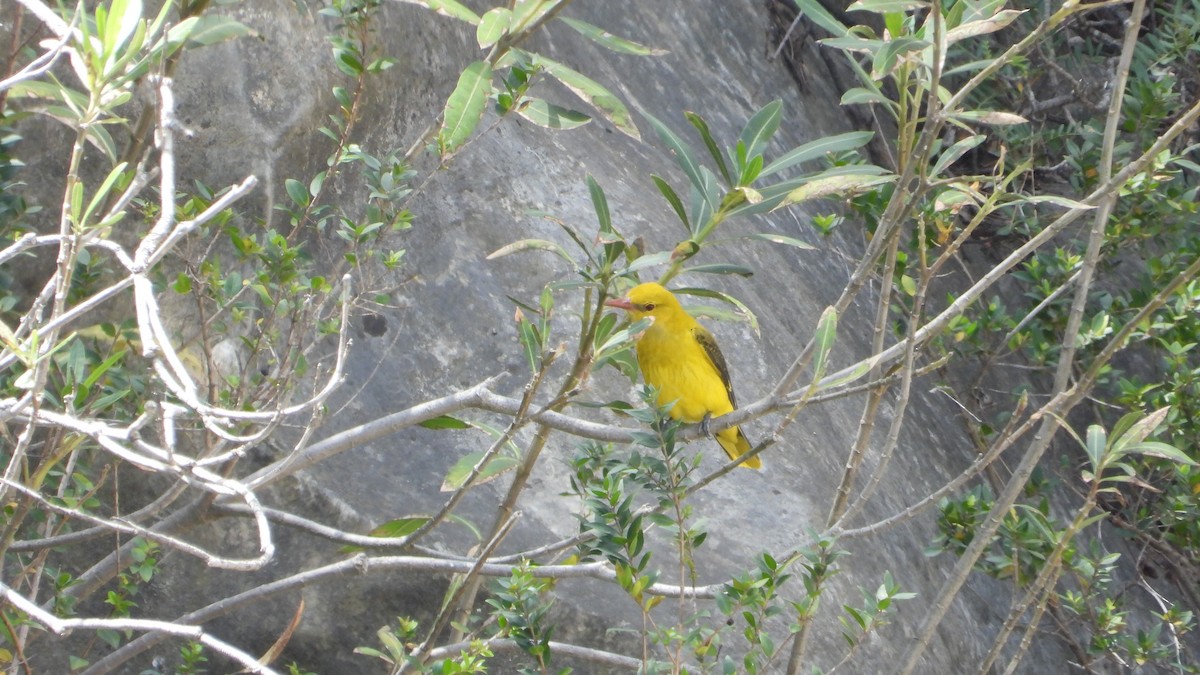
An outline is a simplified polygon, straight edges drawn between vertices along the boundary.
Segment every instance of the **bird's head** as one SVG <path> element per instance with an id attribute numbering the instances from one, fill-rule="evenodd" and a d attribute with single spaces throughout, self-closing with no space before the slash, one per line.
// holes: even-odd
<path id="1" fill-rule="evenodd" d="M 625 298 L 606 300 L 605 305 L 625 310 L 631 317 L 635 321 L 647 316 L 660 318 L 681 310 L 679 303 L 673 294 L 658 283 L 648 282 L 639 285 L 630 290 Z"/>

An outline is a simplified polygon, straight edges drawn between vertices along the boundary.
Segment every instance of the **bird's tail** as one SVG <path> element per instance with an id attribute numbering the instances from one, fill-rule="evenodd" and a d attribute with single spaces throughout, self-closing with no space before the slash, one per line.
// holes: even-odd
<path id="1" fill-rule="evenodd" d="M 716 435 L 717 441 L 731 459 L 735 459 L 752 449 L 752 445 L 738 426 L 720 431 Z M 749 468 L 762 469 L 762 462 L 758 455 L 744 462 L 739 466 Z"/>

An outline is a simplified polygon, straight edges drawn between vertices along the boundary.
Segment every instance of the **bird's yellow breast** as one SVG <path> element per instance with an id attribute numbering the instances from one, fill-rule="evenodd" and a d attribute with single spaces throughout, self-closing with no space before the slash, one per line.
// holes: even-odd
<path id="1" fill-rule="evenodd" d="M 668 325 L 672 322 L 656 322 L 639 340 L 636 346 L 638 362 L 645 381 L 658 389 L 658 401 L 660 405 L 675 403 L 669 412 L 673 418 L 691 423 L 702 421 L 706 414 L 715 417 L 731 412 L 733 408 L 725 385 L 719 373 L 694 335 L 690 325 Z"/>

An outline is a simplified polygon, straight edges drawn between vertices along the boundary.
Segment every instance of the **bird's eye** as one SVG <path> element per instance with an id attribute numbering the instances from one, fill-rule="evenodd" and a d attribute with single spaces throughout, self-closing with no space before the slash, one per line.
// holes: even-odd
<path id="1" fill-rule="evenodd" d="M 651 311 L 655 309 L 656 305 L 653 303 L 646 303 L 648 304 L 644 305 L 645 311 Z"/>

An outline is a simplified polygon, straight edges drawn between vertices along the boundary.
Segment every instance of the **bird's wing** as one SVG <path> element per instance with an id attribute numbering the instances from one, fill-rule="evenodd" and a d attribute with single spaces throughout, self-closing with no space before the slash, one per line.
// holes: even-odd
<path id="1" fill-rule="evenodd" d="M 703 349 L 710 362 L 714 366 L 721 378 L 729 397 L 730 403 L 735 409 L 737 405 L 731 380 L 726 362 L 712 334 L 702 326 L 697 325 L 692 330 L 693 336 Z"/>

